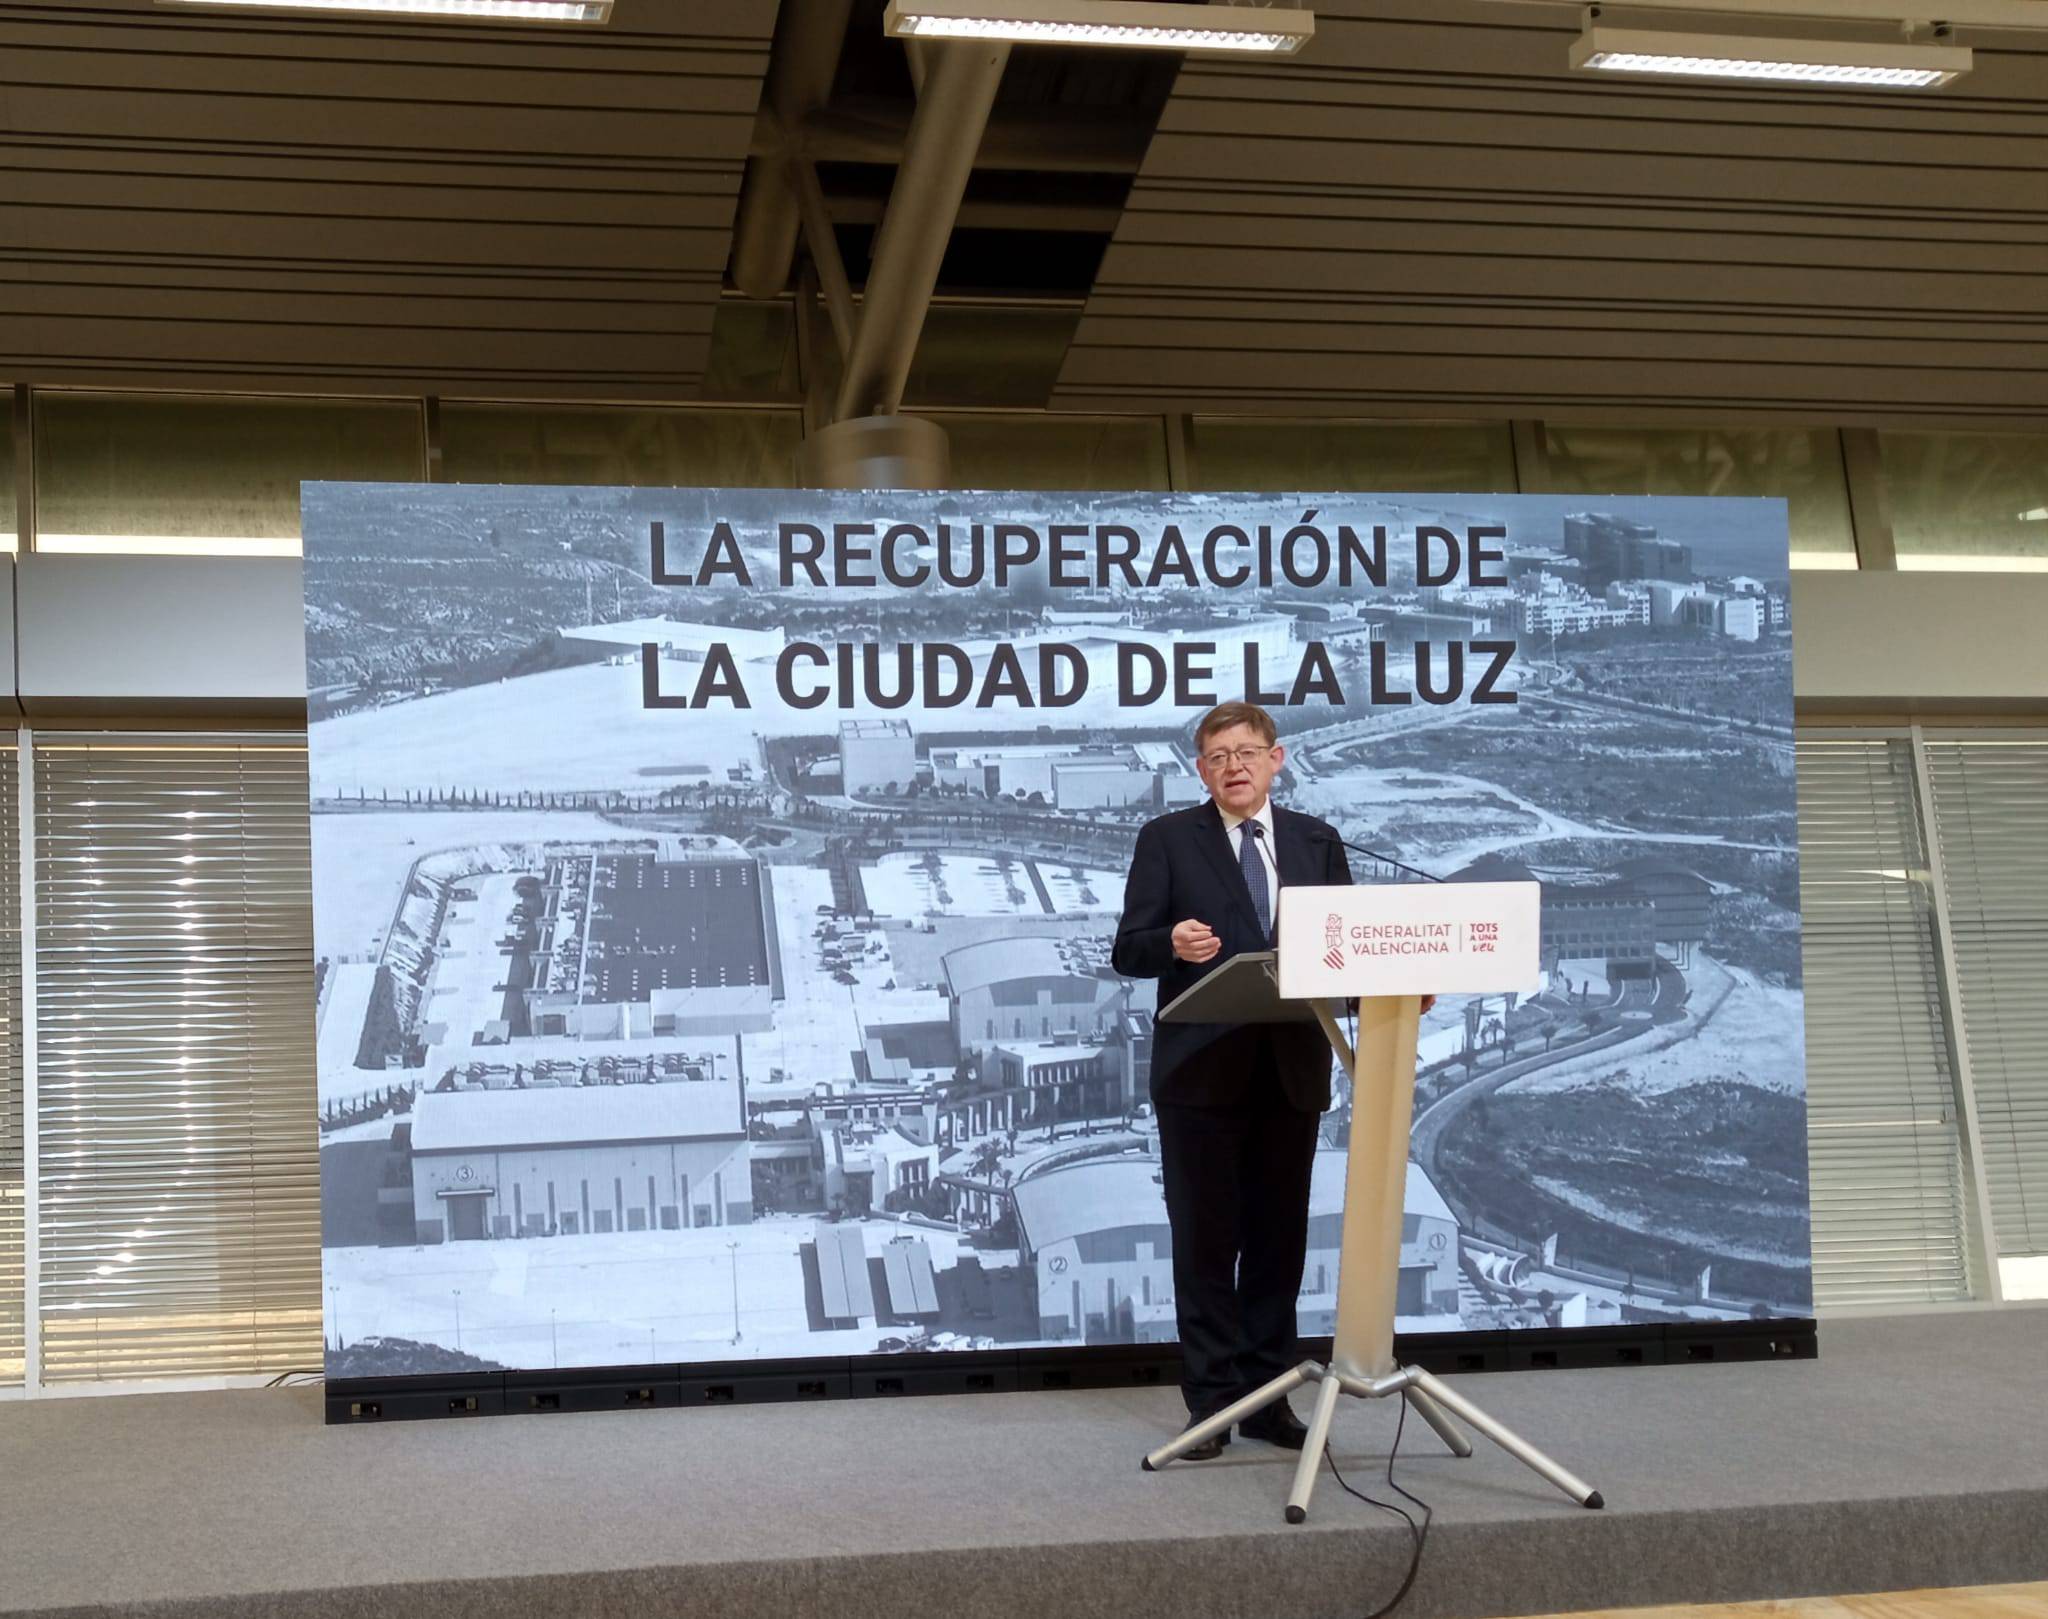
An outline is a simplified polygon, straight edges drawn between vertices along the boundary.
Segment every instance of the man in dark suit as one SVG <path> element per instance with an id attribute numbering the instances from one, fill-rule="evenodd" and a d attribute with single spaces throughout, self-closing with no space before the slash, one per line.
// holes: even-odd
<path id="1" fill-rule="evenodd" d="M 1299 1363 L 1295 1307 L 1305 1263 L 1310 1181 L 1321 1115 L 1330 1105 L 1331 1050 L 1319 1025 L 1217 1025 L 1155 1024 L 1150 1085 L 1158 1121 L 1186 1399 L 1192 1422 L 1211 1415 Z M 1286 760 L 1270 715 L 1252 704 L 1230 702 L 1211 711 L 1197 726 L 1194 749 L 1209 801 L 1155 818 L 1139 832 L 1112 960 L 1122 975 L 1159 979 L 1158 1005 L 1164 1007 L 1230 956 L 1270 949 L 1280 887 L 1351 882 L 1343 845 L 1326 822 L 1272 805 L 1268 790 Z M 1284 1400 L 1238 1425 L 1240 1434 L 1299 1450 L 1307 1430 Z M 1230 1440 L 1229 1432 L 1187 1453 L 1188 1459 L 1213 1459 Z"/>

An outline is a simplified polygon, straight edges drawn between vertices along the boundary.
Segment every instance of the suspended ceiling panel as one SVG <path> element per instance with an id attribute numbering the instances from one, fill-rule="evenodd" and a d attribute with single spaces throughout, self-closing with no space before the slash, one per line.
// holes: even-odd
<path id="1" fill-rule="evenodd" d="M 700 382 L 777 9 L 775 0 L 622 0 L 602 30 L 197 14 L 134 0 L 0 0 L 0 379 L 32 382 L 539 397 L 690 397 Z"/>
<path id="2" fill-rule="evenodd" d="M 1977 71 L 1949 92 L 1916 95 L 1609 84 L 1566 75 L 1563 64 L 1579 23 L 1573 7 L 1406 0 L 1321 0 L 1312 51 L 1291 64 L 1188 64 L 1165 110 L 1061 372 L 1056 406 L 1373 415 L 1914 422 L 2038 427 L 2048 422 L 2048 34 L 1977 35 Z"/>

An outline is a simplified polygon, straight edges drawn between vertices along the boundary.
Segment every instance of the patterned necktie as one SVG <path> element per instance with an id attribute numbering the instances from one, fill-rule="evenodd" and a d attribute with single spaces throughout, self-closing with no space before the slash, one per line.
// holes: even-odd
<path id="1" fill-rule="evenodd" d="M 1257 821 L 1247 820 L 1241 826 L 1240 864 L 1260 925 L 1262 936 L 1270 940 L 1272 930 L 1270 894 L 1265 864 L 1256 842 L 1264 830 Z"/>

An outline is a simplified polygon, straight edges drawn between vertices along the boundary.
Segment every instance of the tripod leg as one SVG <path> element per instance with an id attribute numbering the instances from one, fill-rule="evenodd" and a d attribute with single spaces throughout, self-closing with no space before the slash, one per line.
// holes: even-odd
<path id="1" fill-rule="evenodd" d="M 1446 1412 L 1425 1393 L 1411 1385 L 1403 1393 L 1410 1405 L 1453 1454 L 1461 1458 L 1471 1456 L 1473 1445 Z"/>
<path id="2" fill-rule="evenodd" d="M 1424 1370 L 1409 1367 L 1405 1371 L 1412 1390 L 1418 1390 L 1503 1449 L 1586 1508 L 1597 1509 L 1605 1505 L 1600 1493 Z"/>
<path id="3" fill-rule="evenodd" d="M 1225 1432 L 1236 1423 L 1288 1395 L 1305 1382 L 1324 1374 L 1314 1362 L 1306 1362 L 1283 1374 L 1256 1391 L 1179 1434 L 1175 1439 L 1148 1454 L 1142 1461 L 1141 1471 L 1155 1471 L 1217 1434 Z"/>
<path id="4" fill-rule="evenodd" d="M 1307 1508 L 1328 1438 L 1337 1402 L 1343 1391 L 1339 1379 L 1333 1375 L 1325 1378 L 1320 1386 L 1285 1511 L 1286 1522 L 1298 1525 L 1306 1520 Z"/>

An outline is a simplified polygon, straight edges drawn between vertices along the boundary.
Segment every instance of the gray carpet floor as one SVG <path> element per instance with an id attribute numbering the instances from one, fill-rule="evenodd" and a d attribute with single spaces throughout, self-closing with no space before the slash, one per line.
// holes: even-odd
<path id="1" fill-rule="evenodd" d="M 1291 1456 L 1241 1440 L 1219 1461 L 1142 1474 L 1138 1457 L 1180 1426 L 1176 1396 L 1151 1390 L 1001 1395 L 326 1427 L 313 1391 L 50 1400 L 0 1406 L 0 1613 L 350 1619 L 404 1615 L 876 1615 L 1161 1615 L 1299 1619 L 1366 1612 L 1391 1593 L 1407 1563 L 1407 1530 L 1340 1492 L 1325 1471 L 1308 1526 L 1282 1524 Z M 1437 1509 L 1422 1576 L 1404 1611 L 1426 1619 L 2048 1577 L 2048 1309 L 1826 1323 L 1819 1362 L 1492 1374 L 1454 1384 L 1605 1492 L 1607 1511 L 1583 1511 L 1491 1446 L 1459 1462 L 1411 1419 L 1397 1477 Z M 1354 1485 L 1378 1482 L 1396 1415 L 1391 1403 L 1344 1404 L 1333 1449 Z"/>

